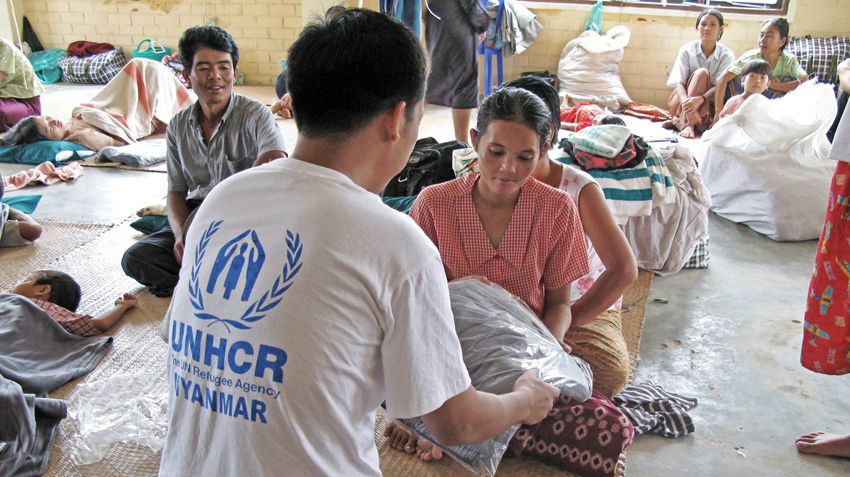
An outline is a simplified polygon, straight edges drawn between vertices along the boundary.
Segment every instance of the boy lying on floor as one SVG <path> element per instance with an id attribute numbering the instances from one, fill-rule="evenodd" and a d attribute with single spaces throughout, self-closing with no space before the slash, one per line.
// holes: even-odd
<path id="1" fill-rule="evenodd" d="M 107 330 L 120 320 L 128 310 L 137 304 L 137 297 L 131 293 L 126 293 L 115 302 L 115 307 L 110 311 L 94 318 L 89 315 L 82 315 L 75 313 L 79 305 L 81 297 L 81 289 L 78 283 L 69 275 L 60 271 L 48 270 L 40 270 L 32 273 L 27 279 L 15 286 L 12 292 L 30 299 L 35 304 L 42 309 L 62 326 L 67 332 L 81 336 L 91 336 L 99 334 Z"/>

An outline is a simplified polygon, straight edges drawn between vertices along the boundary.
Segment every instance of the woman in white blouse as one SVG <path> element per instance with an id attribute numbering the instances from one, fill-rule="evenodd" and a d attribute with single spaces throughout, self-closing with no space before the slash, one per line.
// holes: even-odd
<path id="1" fill-rule="evenodd" d="M 713 114 L 713 101 L 715 94 L 715 87 L 718 77 L 735 61 L 735 55 L 731 50 L 719 43 L 724 31 L 724 22 L 722 14 L 714 9 L 706 9 L 699 14 L 696 24 L 699 39 L 685 45 L 680 49 L 666 84 L 674 90 L 668 100 L 668 108 L 673 119 L 669 124 L 681 131 L 680 135 L 687 138 L 694 138 L 708 128 Z"/>

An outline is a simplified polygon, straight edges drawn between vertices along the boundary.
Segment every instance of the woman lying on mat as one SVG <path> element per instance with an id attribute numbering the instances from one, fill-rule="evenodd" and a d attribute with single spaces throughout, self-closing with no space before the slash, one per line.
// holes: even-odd
<path id="1" fill-rule="evenodd" d="M 126 293 L 115 301 L 113 309 L 97 317 L 76 314 L 81 298 L 81 289 L 78 283 L 69 275 L 63 272 L 52 270 L 41 270 L 33 273 L 22 282 L 15 286 L 11 292 L 28 298 L 60 324 L 67 332 L 81 336 L 93 336 L 106 331 L 116 324 L 125 314 L 128 310 L 137 304 L 137 297 L 130 293 Z"/>
<path id="2" fill-rule="evenodd" d="M 589 272 L 588 257 L 578 209 L 568 195 L 533 178 L 532 173 L 548 152 L 552 130 L 553 118 L 546 105 L 532 93 L 516 88 L 501 88 L 484 100 L 478 111 L 477 128 L 470 131 L 472 142 L 478 154 L 480 171 L 448 182 L 425 188 L 413 204 L 410 214 L 438 248 L 449 280 L 478 275 L 498 284 L 524 301 L 550 331 L 566 352 L 573 351 L 565 338 L 573 320 L 570 309 L 571 284 Z M 426 443 L 419 443 L 398 426 L 389 425 L 386 432 L 391 447 L 411 453 L 415 451 L 424 460 L 441 457 L 442 452 Z M 596 392 L 585 404 L 559 399 L 555 406 L 602 406 L 603 396 Z M 537 428 L 543 433 L 554 425 L 556 420 L 567 414 L 553 411 L 540 425 L 529 431 L 537 439 Z M 631 438 L 620 436 L 623 440 L 610 448 L 620 446 L 618 452 L 629 445 Z M 525 441 L 517 448 L 524 449 Z M 536 453 L 529 448 L 525 452 Z"/>
<path id="3" fill-rule="evenodd" d="M 718 79 L 735 60 L 734 53 L 719 42 L 725 29 L 723 15 L 715 9 L 707 9 L 700 13 L 695 23 L 699 39 L 680 48 L 666 85 L 674 89 L 668 100 L 669 113 L 674 118 L 669 124 L 679 130 L 682 137 L 693 138 L 707 129 L 712 118 L 716 84 Z"/>
<path id="4" fill-rule="evenodd" d="M 628 353 L 622 332 L 619 311 L 624 291 L 637 277 L 637 265 L 628 242 L 612 216 L 600 187 L 590 175 L 581 170 L 544 157 L 538 163 L 532 174 L 534 179 L 567 193 L 577 205 L 585 236 L 590 271 L 571 284 L 570 295 L 572 322 L 565 340 L 575 354 L 589 363 L 593 371 L 594 389 L 609 397 L 618 393 L 625 385 L 630 372 Z M 542 99 L 549 109 L 553 135 L 548 147 L 555 147 L 557 140 L 559 97 L 557 91 L 548 83 L 532 76 L 524 76 L 505 85 L 527 90 Z M 611 116 L 602 116 L 604 122 L 621 119 Z"/>
<path id="5" fill-rule="evenodd" d="M 30 116 L 23 119 L 0 138 L 0 145 L 17 145 L 46 140 L 62 140 L 76 143 L 96 151 L 108 146 L 119 146 L 135 142 L 153 134 L 164 133 L 167 125 L 173 115 L 191 103 L 193 96 L 170 70 L 158 62 L 138 58 L 130 61 L 92 100 L 74 108 L 71 121 L 67 123 L 45 116 Z"/>
<path id="6" fill-rule="evenodd" d="M 762 59 L 768 62 L 772 70 L 768 88 L 763 94 L 769 98 L 781 97 L 788 92 L 792 91 L 808 79 L 807 73 L 799 64 L 795 56 L 783 51 L 788 44 L 789 24 L 785 18 L 775 18 L 766 21 L 760 31 L 759 38 L 759 48 L 745 53 L 734 62 L 718 80 L 715 90 L 715 114 L 713 122 L 717 122 L 724 105 L 727 86 L 732 83 L 733 95 L 738 94 L 741 89 L 740 84 L 734 84 L 732 80 L 739 80 L 739 76 L 745 65 L 755 59 Z"/>

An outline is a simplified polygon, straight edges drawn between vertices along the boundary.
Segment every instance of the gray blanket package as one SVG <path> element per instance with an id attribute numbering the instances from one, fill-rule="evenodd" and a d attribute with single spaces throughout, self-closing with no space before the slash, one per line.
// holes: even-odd
<path id="1" fill-rule="evenodd" d="M 22 477 L 43 475 L 46 470 L 56 431 L 60 422 L 67 414 L 67 408 L 64 401 L 46 398 L 37 398 L 32 395 L 23 393 L 19 385 L 0 376 L 0 475 Z"/>
<path id="2" fill-rule="evenodd" d="M 167 147 L 165 139 L 150 139 L 123 146 L 109 146 L 105 147 L 98 152 L 96 158 L 96 162 L 116 162 L 135 167 L 143 167 L 148 166 L 162 162 L 166 160 Z"/>
<path id="3" fill-rule="evenodd" d="M 27 298 L 16 294 L 0 294 L 0 374 L 20 385 L 25 393 L 43 396 L 66 383 L 91 371 L 109 349 L 112 341 L 111 337 L 86 338 L 71 334 L 66 331 L 44 311 Z"/>
<path id="4" fill-rule="evenodd" d="M 511 391 L 516 380 L 527 370 L 537 369 L 540 379 L 559 388 L 561 394 L 581 403 L 590 397 L 592 389 L 592 375 L 589 365 L 580 358 L 566 354 L 538 317 L 519 299 L 497 285 L 472 278 L 468 278 L 449 283 L 452 310 L 466 365 L 475 389 L 496 394 L 504 394 Z M 511 439 L 519 426 L 515 425 L 496 438 L 475 445 L 443 446 L 434 437 L 419 418 L 400 420 L 416 434 L 440 446 L 447 454 L 478 475 L 492 477 Z"/>

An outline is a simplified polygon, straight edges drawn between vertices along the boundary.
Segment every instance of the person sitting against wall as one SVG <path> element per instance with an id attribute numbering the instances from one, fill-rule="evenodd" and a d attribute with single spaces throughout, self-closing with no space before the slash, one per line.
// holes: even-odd
<path id="1" fill-rule="evenodd" d="M 178 45 L 184 67 L 183 74 L 198 97 L 197 102 L 174 116 L 167 127 L 167 146 L 168 192 L 166 201 L 169 226 L 132 245 L 122 257 L 122 267 L 125 273 L 147 287 L 156 296 L 170 296 L 178 281 L 183 252 L 183 242 L 190 214 L 216 185 L 233 174 L 286 155 L 283 138 L 268 107 L 256 101 L 232 92 L 238 69 L 239 50 L 231 35 L 215 25 L 195 26 L 185 31 Z"/>
<path id="2" fill-rule="evenodd" d="M 734 53 L 719 42 L 724 33 L 724 19 L 722 14 L 714 9 L 705 9 L 697 16 L 696 27 L 699 38 L 681 47 L 668 77 L 667 86 L 674 89 L 668 100 L 669 113 L 673 118 L 669 125 L 679 130 L 682 137 L 694 138 L 707 129 L 714 113 L 715 86 L 719 78 L 735 60 Z"/>
<path id="3" fill-rule="evenodd" d="M 577 205 L 586 243 L 590 272 L 571 283 L 570 296 L 572 323 L 565 337 L 574 354 L 586 360 L 593 370 L 594 389 L 609 397 L 618 393 L 625 387 L 630 371 L 628 353 L 621 326 L 619 309 L 624 291 L 637 277 L 636 261 L 626 238 L 614 220 L 600 187 L 588 173 L 577 168 L 567 166 L 546 157 L 539 161 L 532 174 L 534 179 L 567 193 Z M 526 75 L 504 85 L 524 89 L 538 96 L 547 106 L 551 114 L 553 136 L 549 147 L 556 147 L 557 142 L 559 97 L 554 87 L 539 78 Z M 606 122 L 618 118 L 602 115 L 599 119 Z"/>
<path id="4" fill-rule="evenodd" d="M 74 108 L 71 120 L 66 123 L 48 116 L 34 115 L 23 118 L 0 139 L 0 145 L 21 145 L 45 140 L 74 142 L 95 152 L 109 146 L 122 146 L 151 135 L 164 133 L 173 115 L 191 103 L 192 96 L 168 68 L 160 63 L 150 60 L 135 58 L 130 61 L 89 101 Z"/>
<path id="5" fill-rule="evenodd" d="M 22 119 L 28 116 L 41 114 L 41 105 L 40 96 L 43 91 L 43 85 L 36 75 L 31 64 L 24 54 L 17 47 L 7 40 L 0 38 L 0 133 L 7 131 Z"/>
<path id="6" fill-rule="evenodd" d="M 799 64 L 795 56 L 784 51 L 788 43 L 789 25 L 785 18 L 774 18 L 764 22 L 759 35 L 759 48 L 746 52 L 733 63 L 720 78 L 715 89 L 715 112 L 712 124 L 718 121 L 724 106 L 727 88 L 732 83 L 732 95 L 736 95 L 741 89 L 738 78 L 746 64 L 755 59 L 764 59 L 772 69 L 772 78 L 768 84 L 768 88 L 763 94 L 769 98 L 779 97 L 795 89 L 801 84 L 808 79 L 807 73 Z"/>

